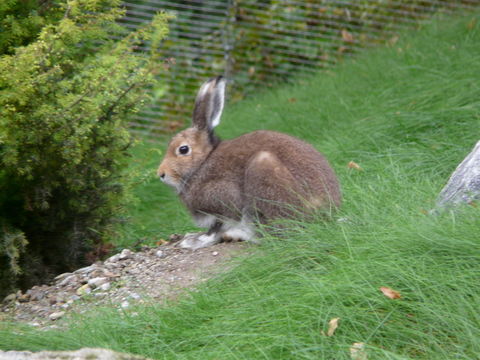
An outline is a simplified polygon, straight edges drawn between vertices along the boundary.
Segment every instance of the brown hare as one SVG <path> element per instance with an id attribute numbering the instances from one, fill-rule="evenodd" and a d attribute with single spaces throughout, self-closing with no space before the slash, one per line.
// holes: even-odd
<path id="1" fill-rule="evenodd" d="M 340 206 L 341 196 L 338 181 L 327 160 L 314 147 L 292 136 L 272 131 L 261 130 L 248 133 L 234 139 L 222 141 L 215 135 L 214 128 L 219 125 L 224 103 L 226 79 L 220 76 L 209 80 L 202 85 L 197 95 L 194 108 L 192 126 L 174 136 L 170 142 L 164 158 L 158 169 L 158 175 L 163 182 L 174 187 L 189 210 L 198 226 L 208 228 L 207 233 L 187 234 L 179 245 L 185 248 L 196 249 L 212 245 L 222 240 L 254 240 L 255 235 L 254 221 L 267 222 L 275 219 L 311 213 L 319 209 L 328 210 Z"/>

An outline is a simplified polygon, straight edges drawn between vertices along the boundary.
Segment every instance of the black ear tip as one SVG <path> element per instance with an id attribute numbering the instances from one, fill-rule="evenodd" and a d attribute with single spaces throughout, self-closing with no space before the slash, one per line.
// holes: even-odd
<path id="1" fill-rule="evenodd" d="M 226 78 L 222 75 L 218 75 L 220 76 L 217 76 L 211 79 L 213 81 L 215 81 L 215 85 L 218 85 L 220 82 L 225 81 L 226 81 Z"/>

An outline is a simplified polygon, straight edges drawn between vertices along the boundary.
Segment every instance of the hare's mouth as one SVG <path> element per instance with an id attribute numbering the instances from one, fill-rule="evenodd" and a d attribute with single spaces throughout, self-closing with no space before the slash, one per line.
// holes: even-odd
<path id="1" fill-rule="evenodd" d="M 180 181 L 167 174 L 162 175 L 164 176 L 160 176 L 160 180 L 167 185 L 168 185 L 174 188 L 177 192 L 178 193 L 180 193 L 183 187 L 182 181 Z"/>

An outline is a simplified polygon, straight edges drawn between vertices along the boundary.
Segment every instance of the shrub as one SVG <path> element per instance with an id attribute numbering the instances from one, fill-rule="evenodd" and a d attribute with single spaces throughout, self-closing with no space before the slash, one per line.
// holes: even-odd
<path id="1" fill-rule="evenodd" d="M 36 40 L 25 46 L 16 48 L 14 54 L 0 58 L 0 190 L 0 296 L 18 286 L 25 288 L 60 272 L 67 271 L 86 263 L 88 252 L 105 239 L 116 220 L 120 218 L 128 181 L 124 169 L 127 150 L 132 140 L 127 128 L 127 118 L 139 108 L 146 99 L 144 88 L 153 86 L 157 75 L 162 69 L 155 54 L 161 40 L 167 33 L 167 15 L 159 13 L 149 25 L 128 35 L 116 22 L 123 13 L 119 0 L 71 0 L 61 4 L 62 16 L 60 20 L 41 29 Z M 148 55 L 136 49 L 147 41 L 151 44 L 151 51 Z"/>
<path id="2" fill-rule="evenodd" d="M 58 5 L 59 0 L 3 0 L 0 4 L 0 32 L 2 35 L 0 38 L 0 54 L 13 54 L 16 47 L 26 45 L 35 40 L 44 25 L 51 24 L 55 21 L 59 20 L 62 14 Z"/>

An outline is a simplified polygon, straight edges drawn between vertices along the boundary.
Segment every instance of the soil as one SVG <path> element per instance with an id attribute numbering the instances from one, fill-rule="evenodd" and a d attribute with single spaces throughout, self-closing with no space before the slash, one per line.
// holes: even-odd
<path id="1" fill-rule="evenodd" d="M 183 249 L 177 246 L 180 236 L 173 235 L 170 242 L 156 247 L 144 247 L 138 252 L 125 249 L 102 262 L 98 262 L 70 273 L 60 274 L 49 284 L 34 287 L 24 292 L 17 292 L 6 297 L 0 307 L 0 320 L 20 322 L 44 329 L 58 328 L 66 325 L 63 320 L 69 313 L 83 313 L 99 306 L 111 306 L 121 309 L 127 309 L 135 304 L 156 302 L 160 303 L 176 297 L 183 292 L 194 289 L 196 285 L 228 269 L 234 263 L 227 261 L 235 256 L 239 256 L 247 251 L 248 244 L 236 242 L 223 243 L 193 251 L 189 249 Z"/>

